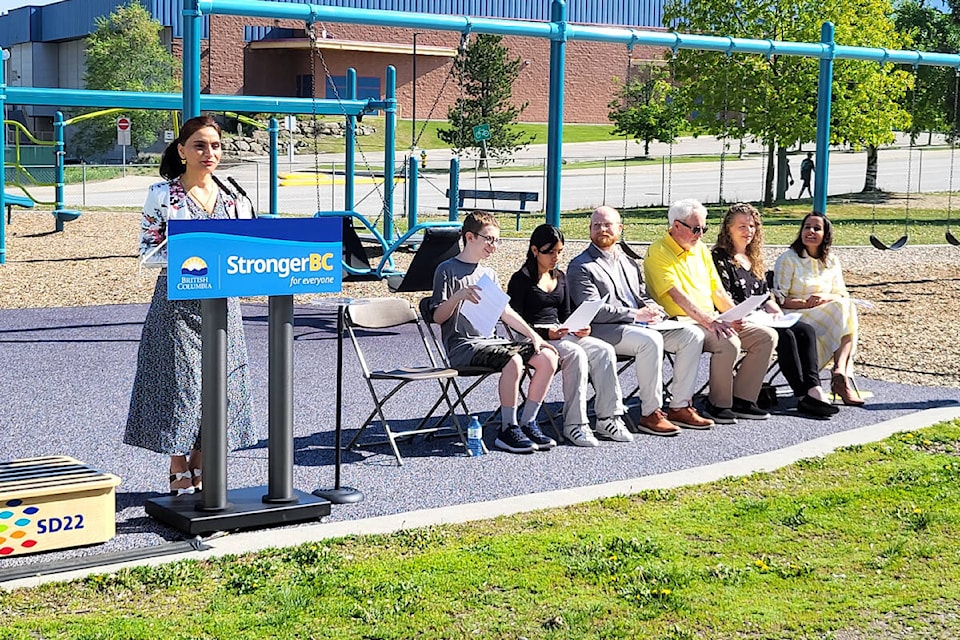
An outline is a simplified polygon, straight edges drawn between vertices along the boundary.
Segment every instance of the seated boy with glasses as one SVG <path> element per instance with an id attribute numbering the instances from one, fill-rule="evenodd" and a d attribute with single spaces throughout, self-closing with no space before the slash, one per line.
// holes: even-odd
<path id="1" fill-rule="evenodd" d="M 558 364 L 558 355 L 554 347 L 545 341 L 507 304 L 499 319 L 530 341 L 516 342 L 481 333 L 460 310 L 465 302 L 480 303 L 482 292 L 477 283 L 486 276 L 500 287 L 496 271 L 479 263 L 495 253 L 500 241 L 500 228 L 496 219 L 491 213 L 476 211 L 467 215 L 463 222 L 461 234 L 463 248 L 458 255 L 440 264 L 435 272 L 432 298 L 430 304 L 434 322 L 440 325 L 442 341 L 450 364 L 453 368 L 482 367 L 501 371 L 498 385 L 502 422 L 495 444 L 498 448 L 515 453 L 526 453 L 556 447 L 556 442 L 541 432 L 536 419 Z M 526 366 L 530 366 L 533 370 L 522 415 L 518 416 L 520 380 Z"/>

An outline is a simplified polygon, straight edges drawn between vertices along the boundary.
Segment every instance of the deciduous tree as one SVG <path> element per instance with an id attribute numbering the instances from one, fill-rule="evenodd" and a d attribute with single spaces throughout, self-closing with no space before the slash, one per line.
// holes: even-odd
<path id="1" fill-rule="evenodd" d="M 622 135 L 644 143 L 644 156 L 649 155 L 649 144 L 655 140 L 667 143 L 673 142 L 679 134 L 684 122 L 683 115 L 673 97 L 674 89 L 668 81 L 669 74 L 663 69 L 652 67 L 643 72 L 640 77 L 626 80 L 620 85 L 617 97 L 608 104 L 609 118 L 615 125 L 613 135 Z"/>
<path id="2" fill-rule="evenodd" d="M 88 37 L 86 49 L 86 71 L 84 77 L 86 88 L 97 90 L 154 92 L 175 92 L 179 86 L 174 74 L 176 60 L 160 41 L 161 24 L 155 21 L 141 4 L 133 2 L 119 7 L 107 17 L 97 18 L 95 31 Z M 105 152 L 116 146 L 115 116 L 91 119 L 78 124 L 78 130 L 72 141 L 75 153 L 81 157 Z M 157 142 L 159 132 L 169 120 L 169 113 L 152 110 L 130 110 L 127 114 L 131 119 L 131 142 L 136 152 Z"/>
<path id="3" fill-rule="evenodd" d="M 674 81 L 684 88 L 685 101 L 695 127 L 719 136 L 748 136 L 763 142 L 768 156 L 764 202 L 772 205 L 776 150 L 815 140 L 819 59 L 777 54 L 770 56 L 708 52 L 680 49 L 671 61 Z M 756 39 L 819 42 L 821 25 L 828 20 L 835 25 L 835 41 L 843 45 L 900 48 L 904 40 L 895 30 L 889 0 L 840 0 L 830 3 L 811 3 L 800 0 L 668 0 L 664 7 L 664 24 L 678 31 Z M 834 64 L 831 143 L 850 143 L 856 147 L 873 146 L 892 141 L 894 128 L 908 128 L 910 119 L 899 103 L 911 81 L 908 73 L 888 65 L 838 59 Z"/>

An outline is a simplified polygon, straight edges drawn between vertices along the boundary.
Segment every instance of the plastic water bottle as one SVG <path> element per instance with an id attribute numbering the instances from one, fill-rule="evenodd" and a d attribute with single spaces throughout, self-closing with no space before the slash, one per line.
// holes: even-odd
<path id="1" fill-rule="evenodd" d="M 467 430 L 467 439 L 468 449 L 471 456 L 479 456 L 484 454 L 482 439 L 482 426 L 477 416 L 471 416 Z"/>

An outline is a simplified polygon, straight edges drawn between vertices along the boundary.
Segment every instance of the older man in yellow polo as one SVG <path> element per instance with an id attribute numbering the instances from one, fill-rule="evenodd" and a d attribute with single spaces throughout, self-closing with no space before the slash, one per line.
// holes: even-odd
<path id="1" fill-rule="evenodd" d="M 737 418 L 760 420 L 767 419 L 770 415 L 758 407 L 756 401 L 777 340 L 777 333 L 772 329 L 741 321 L 731 322 L 720 320 L 717 316 L 733 307 L 734 303 L 724 289 L 709 251 L 702 239 L 707 230 L 707 212 L 701 203 L 691 198 L 673 203 L 668 210 L 669 229 L 665 235 L 650 246 L 644 261 L 644 273 L 649 293 L 665 310 L 667 315 L 698 326 L 704 333 L 704 351 L 711 353 L 709 383 L 709 397 L 702 412 L 719 424 L 734 424 Z M 746 352 L 736 373 L 734 368 L 741 351 Z"/>

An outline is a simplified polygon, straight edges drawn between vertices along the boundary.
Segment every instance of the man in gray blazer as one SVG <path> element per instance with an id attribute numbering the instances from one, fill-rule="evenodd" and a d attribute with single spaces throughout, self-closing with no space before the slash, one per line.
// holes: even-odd
<path id="1" fill-rule="evenodd" d="M 591 334 L 613 345 L 617 354 L 634 357 L 642 417 L 636 427 L 643 432 L 655 435 L 676 435 L 679 431 L 677 425 L 695 429 L 710 429 L 714 422 L 699 415 L 692 403 L 704 337 L 704 332 L 693 326 L 657 331 L 656 326 L 666 318 L 663 309 L 647 295 L 639 266 L 618 247 L 623 229 L 620 214 L 611 207 L 601 206 L 592 213 L 590 231 L 591 245 L 569 263 L 567 281 L 572 302 L 576 306 L 586 301 L 607 298 L 591 325 Z M 675 355 L 671 397 L 667 414 L 662 411 L 663 399 L 662 364 L 665 349 Z"/>

